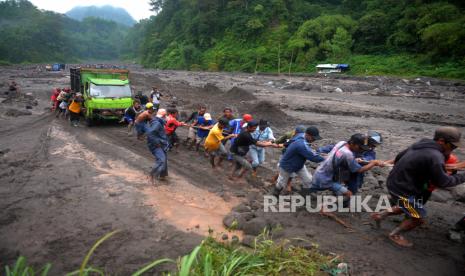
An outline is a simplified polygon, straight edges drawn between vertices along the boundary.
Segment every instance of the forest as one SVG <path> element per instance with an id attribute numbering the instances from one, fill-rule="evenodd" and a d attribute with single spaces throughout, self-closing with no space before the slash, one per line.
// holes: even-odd
<path id="1" fill-rule="evenodd" d="M 380 74 L 406 76 L 423 75 L 427 76 L 465 79 L 465 2 L 460 0 L 439 1 L 433 0 L 176 0 L 149 0 L 154 14 L 150 19 L 141 20 L 131 28 L 98 18 L 87 18 L 82 23 L 52 12 L 40 11 L 26 0 L 9 0 L 0 3 L 0 60 L 13 63 L 28 62 L 83 60 L 122 60 L 140 63 L 146 67 L 165 69 L 289 73 L 316 71 L 314 66 L 319 63 L 347 63 L 351 65 L 351 74 Z"/>
<path id="2" fill-rule="evenodd" d="M 138 54 L 143 65 L 151 67 L 176 69 L 260 72 L 314 72 L 314 66 L 318 63 L 349 63 L 354 74 L 427 75 L 440 77 L 465 78 L 465 24 L 464 1 L 457 0 L 445 1 L 421 0 L 228 0 L 151 0 L 151 7 L 158 15 L 143 23 L 144 41 L 140 46 Z"/>
<path id="3" fill-rule="evenodd" d="M 0 2 L 0 64 L 21 63 L 63 62 L 100 61 L 111 61 L 120 59 L 124 46 L 123 42 L 128 34 L 130 28 L 114 22 L 94 17 L 88 17 L 81 21 L 74 20 L 64 15 L 48 11 L 43 11 L 38 9 L 27 0 L 8 0 Z"/>

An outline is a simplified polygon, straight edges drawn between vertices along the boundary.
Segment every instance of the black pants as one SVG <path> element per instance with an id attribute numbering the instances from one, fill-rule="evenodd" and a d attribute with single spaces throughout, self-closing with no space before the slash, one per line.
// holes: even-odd
<path id="1" fill-rule="evenodd" d="M 70 117 L 70 121 L 73 122 L 77 122 L 77 124 L 80 120 L 80 113 L 75 113 L 71 111 L 69 111 Z"/>

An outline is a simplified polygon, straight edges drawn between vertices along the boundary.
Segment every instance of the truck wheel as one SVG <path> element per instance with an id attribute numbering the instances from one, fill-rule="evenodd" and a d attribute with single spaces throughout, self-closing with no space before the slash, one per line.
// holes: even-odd
<path id="1" fill-rule="evenodd" d="M 90 127 L 94 125 L 94 122 L 92 118 L 86 118 L 86 124 L 89 128 Z"/>

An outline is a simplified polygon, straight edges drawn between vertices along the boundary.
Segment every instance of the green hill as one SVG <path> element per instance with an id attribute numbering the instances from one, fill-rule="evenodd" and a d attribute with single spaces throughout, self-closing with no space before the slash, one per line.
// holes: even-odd
<path id="1" fill-rule="evenodd" d="M 153 10 L 160 12 L 145 23 L 144 34 L 145 39 L 140 46 L 140 59 L 145 66 L 175 69 L 202 69 L 207 70 L 285 72 L 313 72 L 315 63 L 324 62 L 354 64 L 352 73 L 415 75 L 420 74 L 445 77 L 465 78 L 464 66 L 465 60 L 465 1 L 455 0 L 445 1 L 423 0 L 271 0 L 194 0 L 190 1 L 172 0 L 151 0 Z"/>
<path id="2" fill-rule="evenodd" d="M 133 26 L 136 22 L 126 10 L 122 8 L 115 7 L 108 5 L 99 7 L 97 6 L 89 6 L 83 7 L 81 6 L 75 7 L 66 13 L 67 16 L 73 19 L 80 21 L 88 17 L 94 17 L 114 21 L 120 24 L 127 26 Z"/>
<path id="3" fill-rule="evenodd" d="M 126 38 L 129 28 L 118 24 L 115 22 L 93 17 L 85 18 L 82 22 L 71 19 L 64 15 L 48 11 L 41 11 L 29 2 L 25 0 L 9 0 L 0 2 L 0 64 L 12 63 L 73 62 L 93 60 L 117 60 L 121 56 L 122 42 Z"/>

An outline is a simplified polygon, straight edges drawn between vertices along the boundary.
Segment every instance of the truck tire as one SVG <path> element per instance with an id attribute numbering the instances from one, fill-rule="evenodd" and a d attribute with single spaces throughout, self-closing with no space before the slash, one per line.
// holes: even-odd
<path id="1" fill-rule="evenodd" d="M 92 127 L 94 124 L 94 120 L 91 118 L 86 118 L 85 121 L 86 121 L 86 125 L 89 127 Z"/>

